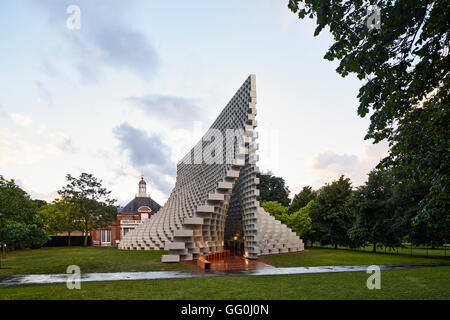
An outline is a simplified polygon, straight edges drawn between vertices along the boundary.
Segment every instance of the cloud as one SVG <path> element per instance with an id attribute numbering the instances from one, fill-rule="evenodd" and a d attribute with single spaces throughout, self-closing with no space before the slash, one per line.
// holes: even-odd
<path id="1" fill-rule="evenodd" d="M 176 174 L 175 165 L 171 159 L 171 150 L 169 146 L 165 145 L 159 135 L 149 135 L 144 131 L 133 127 L 127 123 L 124 123 L 114 129 L 114 133 L 119 142 L 120 149 L 127 152 L 130 161 L 133 167 L 143 173 L 161 191 L 167 194 L 171 191 L 173 185 L 171 181 Z"/>
<path id="2" fill-rule="evenodd" d="M 192 100 L 184 98 L 164 95 L 146 95 L 144 96 L 138 96 L 128 97 L 126 100 L 137 106 L 151 117 L 155 117 L 166 122 L 167 123 L 177 125 L 184 124 L 190 121 L 199 120 L 201 116 L 199 107 L 195 106 Z"/>
<path id="3" fill-rule="evenodd" d="M 356 164 L 360 163 L 360 159 L 355 155 L 348 155 L 346 154 L 340 155 L 330 151 L 325 151 L 327 152 L 320 153 L 316 155 L 313 167 L 320 170 L 324 169 L 337 168 L 343 171 L 349 171 L 354 170 Z"/>
<path id="4" fill-rule="evenodd" d="M 66 152 L 72 153 L 76 152 L 76 148 L 73 142 L 70 138 L 66 137 L 65 136 L 61 142 L 60 142 L 58 146 L 61 151 Z"/>
<path id="5" fill-rule="evenodd" d="M 0 119 L 9 119 L 9 117 L 8 113 L 5 112 L 3 107 L 4 106 L 0 105 Z"/>
<path id="6" fill-rule="evenodd" d="M 48 160 L 51 156 L 53 158 L 67 152 L 76 152 L 76 147 L 72 140 L 63 133 L 58 131 L 49 131 L 46 125 L 35 121 L 29 116 L 17 113 L 12 113 L 9 117 L 19 128 L 16 127 L 11 129 L 0 127 L 0 165 L 34 165 L 44 159 Z"/>
<path id="7" fill-rule="evenodd" d="M 126 13 L 130 11 L 134 1 L 122 1 L 118 0 L 102 1 L 80 0 L 76 3 L 80 8 L 80 18 L 81 24 L 80 29 L 67 29 L 66 22 L 70 15 L 66 13 L 67 7 L 73 4 L 72 0 L 55 1 L 51 0 L 36 0 L 35 3 L 47 12 L 50 25 L 54 28 L 71 50 L 71 57 L 73 66 L 79 73 L 83 81 L 92 82 L 96 81 L 102 76 L 104 68 L 110 68 L 119 71 L 126 70 L 147 81 L 152 79 L 159 69 L 160 59 L 153 45 L 143 32 L 129 27 L 132 23 L 125 19 Z M 49 69 L 44 64 L 43 69 Z"/>
<path id="8" fill-rule="evenodd" d="M 146 80 L 150 80 L 156 72 L 159 65 L 159 58 L 154 48 L 143 34 L 120 24 L 113 24 L 106 28 L 102 28 L 93 34 L 93 40 L 99 50 L 100 48 L 102 60 L 118 70 L 127 69 Z"/>
<path id="9" fill-rule="evenodd" d="M 308 39 L 311 40 L 314 33 L 315 27 L 315 22 L 311 19 L 306 19 L 300 22 L 298 18 L 298 14 L 291 11 L 288 7 L 288 1 L 270 0 L 264 0 L 260 2 L 262 11 L 265 15 L 267 20 L 273 23 L 276 28 L 282 28 L 283 32 L 288 32 L 291 34 L 300 35 L 304 40 Z M 299 9 L 304 8 L 304 2 L 298 2 Z"/>
<path id="10" fill-rule="evenodd" d="M 26 127 L 30 125 L 33 122 L 30 116 L 23 115 L 16 113 L 12 113 L 11 115 L 11 119 L 18 125 L 22 127 Z"/>
<path id="11" fill-rule="evenodd" d="M 315 187 L 319 187 L 325 183 L 337 179 L 342 174 L 350 178 L 354 186 L 363 185 L 367 179 L 367 175 L 379 162 L 383 158 L 387 155 L 388 147 L 387 143 L 381 143 L 377 144 L 366 145 L 362 156 L 359 156 L 350 154 L 338 154 L 332 151 L 327 151 L 316 154 L 309 169 L 318 176 L 317 182 L 315 183 Z"/>
<path id="12" fill-rule="evenodd" d="M 58 75 L 59 73 L 54 65 L 49 59 L 45 58 L 45 60 L 44 58 L 40 67 L 41 70 L 50 76 L 54 77 Z"/>
<path id="13" fill-rule="evenodd" d="M 26 184 L 23 180 L 19 179 L 15 179 L 16 184 L 30 195 L 31 198 L 34 199 L 44 200 L 48 202 L 48 203 L 51 202 L 58 197 L 58 193 L 55 191 L 47 193 L 42 193 L 34 191 L 33 189 Z"/>
<path id="14" fill-rule="evenodd" d="M 42 82 L 38 81 L 36 81 L 35 85 L 36 85 L 38 92 L 39 101 L 43 101 L 45 103 L 49 106 L 52 106 L 53 104 L 53 100 L 52 95 L 50 92 Z"/>
<path id="15" fill-rule="evenodd" d="M 30 143 L 15 134 L 4 129 L 0 131 L 0 165 L 5 166 L 9 164 L 18 165 L 33 165 L 48 155 L 54 154 L 54 150 L 51 145 L 47 144 L 41 145 Z"/>

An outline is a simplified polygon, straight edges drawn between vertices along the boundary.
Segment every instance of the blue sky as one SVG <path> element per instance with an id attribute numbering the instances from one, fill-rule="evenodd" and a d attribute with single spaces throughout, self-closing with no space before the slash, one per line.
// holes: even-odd
<path id="1" fill-rule="evenodd" d="M 338 64 L 322 59 L 332 40 L 327 31 L 313 38 L 314 20 L 299 20 L 287 7 L 288 0 L 203 1 L 73 0 L 1 0 L 0 5 L 0 174 L 9 179 L 14 178 L 33 197 L 51 200 L 65 183 L 65 175 L 89 172 L 102 179 L 122 205 L 135 195 L 140 174 L 144 174 L 149 183 L 148 190 L 153 198 L 163 205 L 175 183 L 175 164 L 200 138 L 249 74 L 256 74 L 260 169 L 284 177 L 292 195 L 306 185 L 317 187 L 344 174 L 350 177 L 356 186 L 364 182 L 367 174 L 386 152 L 386 145 L 375 145 L 363 140 L 370 119 L 357 117 L 359 80 L 351 77 L 342 78 L 334 71 Z M 68 30 L 66 8 L 71 4 L 78 5 L 81 11 L 81 29 Z"/>

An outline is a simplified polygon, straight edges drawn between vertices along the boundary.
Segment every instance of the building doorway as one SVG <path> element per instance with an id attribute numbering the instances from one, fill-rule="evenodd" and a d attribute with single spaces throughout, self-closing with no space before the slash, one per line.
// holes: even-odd
<path id="1" fill-rule="evenodd" d="M 230 256 L 244 256 L 245 251 L 245 247 L 243 239 L 239 239 L 235 240 L 234 239 L 232 240 L 227 240 L 225 243 L 225 248 L 226 250 L 230 250 Z"/>
<path id="2" fill-rule="evenodd" d="M 105 229 L 101 230 L 101 241 L 102 245 L 110 245 L 111 243 L 111 230 L 109 229 Z"/>

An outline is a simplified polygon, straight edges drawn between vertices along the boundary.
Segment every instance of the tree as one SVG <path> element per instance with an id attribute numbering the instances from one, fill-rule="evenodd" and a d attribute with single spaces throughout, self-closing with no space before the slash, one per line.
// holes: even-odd
<path id="1" fill-rule="evenodd" d="M 450 240 L 450 229 L 449 225 L 448 216 L 444 216 L 443 214 L 437 215 L 437 214 L 432 216 L 428 221 L 420 220 L 413 225 L 411 232 L 411 240 L 413 244 L 420 245 L 430 245 L 433 249 L 437 246 L 445 244 Z"/>
<path id="2" fill-rule="evenodd" d="M 441 230 L 450 228 L 450 205 L 448 196 L 450 185 L 450 180 L 449 132 L 448 125 L 450 121 L 449 104 L 446 105 L 444 110 L 437 110 L 441 108 L 431 102 L 425 102 L 426 107 L 412 111 L 406 118 L 411 119 L 399 125 L 391 151 L 392 156 L 383 160 L 379 166 L 396 168 L 407 172 L 416 184 L 428 187 L 419 204 L 419 208 L 414 219 L 414 224 L 427 224 L 432 228 L 431 233 L 439 234 Z"/>
<path id="3" fill-rule="evenodd" d="M 79 221 L 82 223 L 85 236 L 84 241 L 84 246 L 87 247 L 88 236 L 91 231 L 100 227 L 107 225 L 116 220 L 117 212 L 117 208 L 113 205 L 116 200 L 108 198 L 111 192 L 102 186 L 102 181 L 93 176 L 92 174 L 82 173 L 79 178 L 72 177 L 69 173 L 66 177 L 68 184 L 57 192 L 65 199 L 71 200 L 71 202 L 77 205 L 79 214 Z"/>
<path id="4" fill-rule="evenodd" d="M 266 201 L 276 201 L 285 206 L 289 206 L 290 202 L 289 197 L 288 199 L 289 194 L 289 190 L 285 183 L 284 178 L 274 176 L 270 173 L 266 174 L 259 174 L 260 181 L 259 188 L 260 192 L 259 199 L 261 202 Z"/>
<path id="5" fill-rule="evenodd" d="M 38 214 L 43 224 L 46 231 L 52 234 L 67 232 L 68 234 L 68 246 L 71 247 L 71 232 L 78 230 L 83 230 L 82 225 L 79 220 L 80 214 L 79 208 L 77 204 L 74 200 L 70 200 L 66 198 L 56 199 L 50 204 L 46 205 L 42 207 Z"/>
<path id="6" fill-rule="evenodd" d="M 352 227 L 354 219 L 350 209 L 349 204 L 352 194 L 352 188 L 350 180 L 342 175 L 338 180 L 326 185 L 320 189 L 317 198 L 316 203 L 311 210 L 311 216 L 313 223 L 313 227 L 317 232 L 322 243 L 329 243 L 334 245 L 336 249 L 338 245 L 352 245 L 347 231 Z"/>
<path id="7" fill-rule="evenodd" d="M 20 222 L 9 221 L 4 224 L 0 230 L 0 239 L 2 243 L 6 244 L 9 249 L 12 250 L 28 248 L 35 249 L 42 247 L 49 239 L 48 235 L 45 231 L 35 224 L 30 225 Z"/>
<path id="8" fill-rule="evenodd" d="M 394 247 L 401 245 L 401 241 L 404 234 L 403 222 L 409 224 L 411 220 L 397 219 L 395 205 L 392 200 L 393 196 L 395 179 L 391 171 L 387 170 L 375 169 L 370 172 L 368 180 L 365 185 L 358 188 L 354 195 L 355 211 L 356 220 L 355 223 L 349 232 L 350 238 L 359 246 L 364 246 L 368 243 L 371 243 L 373 247 L 373 252 L 375 252 L 378 244 L 385 246 Z"/>
<path id="9" fill-rule="evenodd" d="M 37 211 L 39 206 L 44 202 L 40 200 L 31 200 L 28 194 L 17 185 L 14 180 L 7 180 L 0 174 L 0 244 L 6 244 L 10 250 L 25 248 L 38 248 L 45 244 L 49 238 L 46 232 L 42 230 L 42 226 L 37 218 Z"/>
<path id="10" fill-rule="evenodd" d="M 39 203 L 31 200 L 28 194 L 17 185 L 16 185 L 14 180 L 7 180 L 2 176 L 0 174 L 0 224 L 9 221 L 15 221 L 30 224 L 36 223 L 36 213 Z"/>
<path id="11" fill-rule="evenodd" d="M 308 204 L 300 209 L 289 216 L 288 221 L 288 226 L 300 237 L 306 237 L 314 232 L 312 228 L 311 209 L 315 205 L 315 201 L 311 200 Z M 305 244 L 306 247 L 306 238 L 304 238 Z"/>
<path id="12" fill-rule="evenodd" d="M 446 216 L 441 213 L 433 215 L 427 220 L 416 220 L 417 215 L 420 210 L 420 203 L 427 195 L 430 188 L 429 184 L 417 181 L 407 175 L 407 172 L 399 170 L 394 171 L 396 183 L 394 187 L 392 202 L 395 206 L 397 219 L 407 220 L 407 223 L 404 223 L 405 228 L 402 232 L 408 240 L 408 242 L 418 245 L 430 245 L 434 248 L 437 245 L 445 244 L 450 238 L 450 226 Z"/>
<path id="13" fill-rule="evenodd" d="M 296 195 L 295 195 L 293 200 L 289 208 L 289 214 L 291 214 L 299 210 L 307 205 L 312 200 L 316 200 L 317 196 L 317 194 L 314 190 L 313 191 L 311 186 L 306 186 Z"/>
<path id="14" fill-rule="evenodd" d="M 449 228 L 442 227 L 442 221 L 445 221 L 445 217 L 434 215 L 426 222 L 422 220 L 415 224 L 415 219 L 420 207 L 420 203 L 429 190 L 429 185 L 416 181 L 407 175 L 405 170 L 378 168 L 370 172 L 368 181 L 355 192 L 351 206 L 355 213 L 356 221 L 349 233 L 351 239 L 357 246 L 363 246 L 372 243 L 374 253 L 378 244 L 388 247 L 399 247 L 404 239 L 416 244 L 437 245 L 443 244 L 449 237 Z"/>
<path id="15" fill-rule="evenodd" d="M 437 229 L 448 226 L 450 212 L 448 192 L 450 184 L 448 143 L 449 106 L 450 62 L 449 49 L 450 11 L 446 0 L 409 1 L 368 0 L 348 1 L 308 0 L 289 0 L 288 7 L 302 19 L 307 16 L 311 18 L 316 17 L 317 25 L 314 35 L 316 36 L 327 26 L 335 40 L 325 55 L 325 59 L 339 61 L 337 72 L 344 77 L 351 73 L 356 74 L 359 79 L 364 81 L 359 91 L 359 102 L 358 113 L 362 118 L 371 113 L 371 122 L 365 139 L 374 139 L 374 143 L 387 139 L 391 147 L 389 156 L 382 162 L 381 166 L 392 166 L 404 168 L 416 181 L 431 185 L 421 204 L 415 222 L 432 220 Z M 367 10 L 373 2 L 381 9 L 381 30 L 372 30 L 366 26 Z"/>
<path id="16" fill-rule="evenodd" d="M 261 205 L 264 209 L 264 210 L 270 214 L 276 219 L 283 223 L 283 224 L 287 224 L 289 215 L 288 217 L 287 210 L 289 209 L 276 201 L 266 201 L 261 203 Z"/>

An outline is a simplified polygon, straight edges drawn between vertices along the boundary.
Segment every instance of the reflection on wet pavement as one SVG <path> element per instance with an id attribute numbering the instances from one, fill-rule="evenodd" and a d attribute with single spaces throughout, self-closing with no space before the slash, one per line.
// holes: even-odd
<path id="1" fill-rule="evenodd" d="M 221 271 L 234 271 L 238 270 L 242 271 L 245 270 L 249 270 L 263 268 L 274 268 L 274 267 L 259 260 L 255 260 L 247 259 L 241 256 L 231 256 L 225 259 L 221 259 L 217 261 L 212 262 L 210 265 L 210 270 Z M 195 266 L 197 266 L 197 260 L 193 260 L 191 261 L 182 261 L 179 263 Z"/>
<path id="2" fill-rule="evenodd" d="M 368 266 L 364 265 L 360 266 L 330 266 L 308 267 L 298 267 L 278 268 L 272 267 L 244 270 L 217 270 L 192 272 L 184 271 L 164 271 L 142 272 L 95 273 L 81 274 L 81 282 L 96 281 L 136 280 L 166 279 L 183 278 L 209 277 L 234 276 L 280 275 L 301 274 L 339 272 L 366 271 Z M 0 285 L 37 284 L 64 283 L 69 279 L 70 274 L 49 274 L 45 275 L 20 275 L 0 277 Z M 414 268 L 444 266 L 450 266 L 449 262 L 440 264 L 426 264 L 404 265 L 379 265 L 381 270 L 413 269 Z"/>

